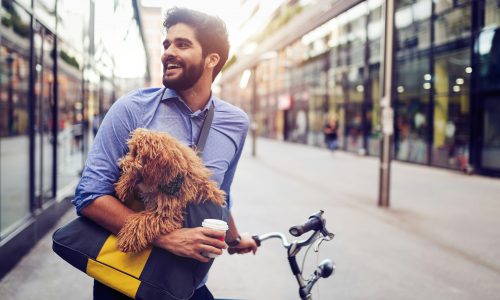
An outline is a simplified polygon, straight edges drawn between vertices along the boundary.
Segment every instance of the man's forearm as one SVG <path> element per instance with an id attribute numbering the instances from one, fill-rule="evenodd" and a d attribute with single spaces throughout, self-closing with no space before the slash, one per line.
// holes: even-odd
<path id="1" fill-rule="evenodd" d="M 228 241 L 233 241 L 237 239 L 239 235 L 239 233 L 236 227 L 232 214 L 230 212 L 230 216 L 228 226 L 229 227 L 227 232 L 225 240 Z"/>
<path id="2" fill-rule="evenodd" d="M 116 198 L 112 196 L 106 195 L 100 197 L 96 199 L 82 210 L 82 214 L 113 233 L 116 235 L 124 225 L 128 217 L 135 212 L 125 206 Z"/>

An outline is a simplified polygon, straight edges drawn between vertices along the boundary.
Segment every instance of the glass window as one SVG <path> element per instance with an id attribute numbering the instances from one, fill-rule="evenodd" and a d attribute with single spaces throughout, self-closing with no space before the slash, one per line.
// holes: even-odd
<path id="1" fill-rule="evenodd" d="M 479 88 L 484 91 L 491 90 L 499 90 L 500 88 L 499 84 L 500 80 L 500 29 L 491 29 L 481 32 L 476 45 L 475 48 L 479 57 Z"/>
<path id="2" fill-rule="evenodd" d="M 432 164 L 442 166 L 465 170 L 467 168 L 469 143 L 469 130 L 470 124 L 469 120 L 470 110 L 469 92 L 470 82 L 470 74 L 465 71 L 470 64 L 470 53 L 469 49 L 465 49 L 437 55 L 436 56 L 434 66 L 435 79 L 434 92 L 435 90 L 434 106 L 433 151 L 432 160 Z"/>
<path id="3" fill-rule="evenodd" d="M 436 14 L 440 14 L 443 12 L 456 9 L 457 8 L 466 5 L 470 3 L 470 0 L 434 0 L 435 6 L 435 12 Z"/>
<path id="4" fill-rule="evenodd" d="M 435 45 L 439 45 L 462 38 L 466 38 L 470 37 L 471 27 L 471 5 L 467 5 L 464 7 L 457 7 L 447 12 L 437 16 L 435 22 Z"/>
<path id="5" fill-rule="evenodd" d="M 30 16 L 14 2 L 2 1 L 2 37 L 0 47 L 0 238 L 4 237 L 11 232 L 30 214 L 29 195 L 29 167 L 28 102 L 29 62 L 29 32 Z"/>
<path id="6" fill-rule="evenodd" d="M 19 36 L 23 39 L 23 43 L 29 42 L 29 38 L 30 16 L 26 11 L 12 1 L 2 1 L 1 20 L 1 26 L 7 31 L 4 34 L 8 36 L 12 33 Z"/>
<path id="7" fill-rule="evenodd" d="M 491 95 L 484 98 L 484 121 L 483 125 L 484 139 L 482 151 L 482 167 L 492 169 L 500 170 L 500 98 L 500 94 L 495 95 Z"/>
<path id="8" fill-rule="evenodd" d="M 84 20 L 85 15 L 89 12 L 89 1 L 59 0 L 58 0 L 57 2 L 58 8 L 58 35 L 75 49 L 79 52 L 83 52 L 84 48 L 83 43 L 83 31 L 84 33 L 83 25 L 86 24 Z"/>
<path id="9" fill-rule="evenodd" d="M 58 149 L 58 174 L 57 179 L 59 188 L 63 187 L 76 177 L 79 171 L 81 171 L 83 162 L 82 151 L 78 134 L 79 129 L 77 119 L 81 118 L 82 98 L 82 93 L 81 74 L 78 68 L 79 66 L 78 62 L 70 55 L 71 51 L 61 42 L 60 58 L 65 57 L 59 60 L 58 79 L 59 92 L 58 97 L 58 141 L 57 145 Z"/>
<path id="10" fill-rule="evenodd" d="M 52 29 L 55 29 L 55 24 L 56 20 L 55 15 L 55 6 L 56 0 L 35 0 L 34 3 L 35 16 L 38 19 L 42 22 L 47 26 L 48 26 Z"/>
<path id="11" fill-rule="evenodd" d="M 487 28 L 496 27 L 500 27 L 500 1 L 496 0 L 486 0 L 486 4 L 484 12 L 485 12 L 484 21 L 484 27 Z"/>
<path id="12" fill-rule="evenodd" d="M 379 118 L 380 114 L 380 98 L 381 94 L 380 87 L 380 64 L 370 66 L 370 87 L 371 99 L 372 101 L 369 105 L 367 116 L 367 130 L 368 150 L 368 154 L 378 156 L 380 153 L 380 122 Z"/>
<path id="13" fill-rule="evenodd" d="M 370 10 L 370 13 L 368 19 L 368 30 L 367 35 L 368 33 L 369 47 L 369 63 L 371 64 L 375 63 L 380 62 L 381 56 L 381 38 L 383 27 L 382 19 L 381 14 L 381 7 L 379 2 L 378 5 Z"/>
<path id="14" fill-rule="evenodd" d="M 427 133 L 428 123 L 427 116 L 429 96 L 429 91 L 432 87 L 432 79 L 429 70 L 429 62 L 428 57 L 409 57 L 405 59 L 397 61 L 396 74 L 395 78 L 397 97 L 395 102 L 396 128 L 396 139 L 395 143 L 396 149 L 396 155 L 398 159 L 414 162 L 423 163 L 427 163 Z"/>
<path id="15" fill-rule="evenodd" d="M 28 105 L 28 84 L 29 58 L 2 45 L 0 51 L 0 136 L 0 236 L 3 237 L 16 228 L 16 224 L 29 215 L 30 210 L 28 189 L 29 175 L 29 164 Z M 2 43 L 7 42 L 3 38 Z"/>

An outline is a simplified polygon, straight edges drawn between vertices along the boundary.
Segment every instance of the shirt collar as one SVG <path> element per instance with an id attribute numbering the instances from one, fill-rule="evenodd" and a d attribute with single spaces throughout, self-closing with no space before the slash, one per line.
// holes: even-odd
<path id="1" fill-rule="evenodd" d="M 182 103 L 189 113 L 194 114 L 198 113 L 196 112 L 192 112 L 188 105 L 186 103 L 182 98 L 175 90 L 167 88 L 164 88 L 161 99 L 161 102 L 176 101 Z M 210 107 L 210 106 L 214 101 L 214 97 L 212 93 L 211 92 L 210 98 L 209 100 L 201 111 L 201 112 L 204 116 Z"/>

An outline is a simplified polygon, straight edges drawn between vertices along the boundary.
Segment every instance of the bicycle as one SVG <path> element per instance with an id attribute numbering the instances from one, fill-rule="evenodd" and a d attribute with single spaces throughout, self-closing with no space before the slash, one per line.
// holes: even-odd
<path id="1" fill-rule="evenodd" d="M 323 217 L 324 210 L 321 210 L 316 213 L 311 215 L 307 221 L 301 225 L 292 226 L 289 230 L 290 234 L 296 237 L 299 237 L 308 232 L 313 231 L 309 238 L 299 241 L 295 240 L 290 243 L 282 233 L 278 232 L 273 232 L 260 235 L 255 235 L 252 237 L 260 248 L 262 241 L 276 238 L 281 240 L 283 247 L 287 250 L 288 260 L 293 274 L 296 278 L 299 286 L 299 295 L 302 300 L 312 300 L 312 289 L 316 283 L 321 278 L 327 278 L 333 274 L 335 270 L 335 266 L 332 260 L 328 259 L 323 260 L 309 277 L 305 279 L 297 263 L 296 256 L 304 247 L 309 246 L 305 253 L 304 260 L 309 249 L 315 242 L 315 251 L 318 252 L 320 246 L 323 241 L 331 241 L 335 235 L 329 232 L 326 227 L 326 221 Z"/>

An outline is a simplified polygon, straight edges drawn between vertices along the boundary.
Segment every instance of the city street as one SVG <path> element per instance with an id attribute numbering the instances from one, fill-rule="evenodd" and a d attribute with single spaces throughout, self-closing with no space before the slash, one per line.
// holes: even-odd
<path id="1" fill-rule="evenodd" d="M 335 275 L 319 282 L 318 287 L 313 290 L 313 299 L 495 299 L 500 295 L 500 263 L 498 259 L 500 216 L 500 180 L 486 177 L 465 175 L 458 172 L 398 162 L 392 163 L 391 208 L 383 209 L 377 207 L 379 160 L 373 157 L 363 157 L 343 152 L 331 153 L 324 149 L 263 139 L 257 140 L 257 157 L 251 157 L 251 142 L 249 138 L 236 175 L 232 190 L 233 207 L 232 211 L 240 232 L 261 233 L 277 231 L 288 234 L 288 227 L 305 222 L 309 215 L 323 208 L 329 230 L 336 234 L 334 241 L 322 243 L 319 255 L 311 249 L 304 265 L 305 273 L 309 274 L 322 259 L 331 258 L 336 264 Z M 224 255 L 216 259 L 207 285 L 216 297 L 244 299 L 299 299 L 297 284 L 289 269 L 285 251 L 277 240 L 264 242 L 256 255 Z M 0 282 L 1 299 L 91 299 L 92 280 L 56 256 L 51 250 L 50 233 Z M 59 225 L 75 217 L 74 211 L 69 211 Z"/>

